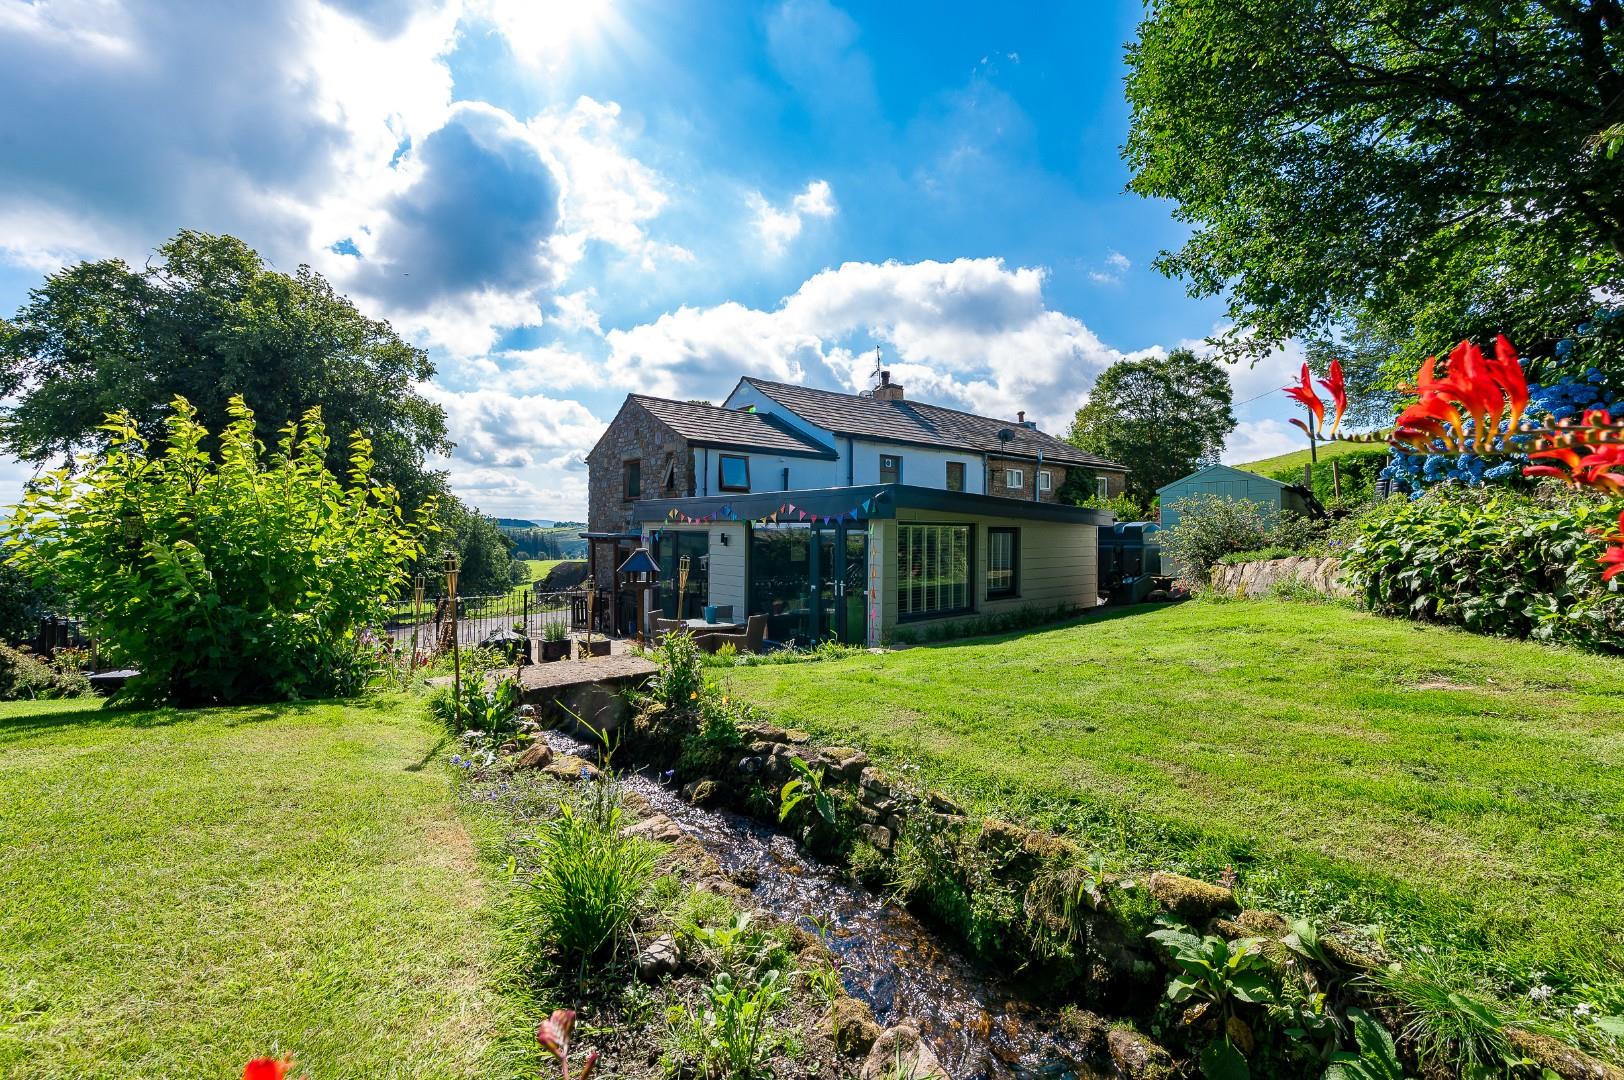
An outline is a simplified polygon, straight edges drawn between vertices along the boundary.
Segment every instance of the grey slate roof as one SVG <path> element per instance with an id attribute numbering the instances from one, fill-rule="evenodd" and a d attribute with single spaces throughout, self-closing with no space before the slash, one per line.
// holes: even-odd
<path id="1" fill-rule="evenodd" d="M 764 414 L 737 411 L 720 407 L 634 394 L 629 396 L 656 418 L 692 443 L 718 447 L 757 450 L 790 455 L 836 458 L 833 449 L 801 434 L 782 421 Z"/>
<path id="2" fill-rule="evenodd" d="M 1066 442 L 1015 422 L 980 416 L 921 402 L 887 401 L 745 377 L 744 381 L 815 425 L 838 434 L 952 449 L 1033 458 L 1041 451 L 1046 461 L 1125 471 L 1124 466 L 1084 452 Z M 999 438 L 1002 431 L 1010 433 L 1008 440 Z"/>

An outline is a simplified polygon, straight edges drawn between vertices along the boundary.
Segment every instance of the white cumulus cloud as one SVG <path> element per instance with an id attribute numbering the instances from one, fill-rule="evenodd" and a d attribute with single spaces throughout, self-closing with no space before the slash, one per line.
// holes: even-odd
<path id="1" fill-rule="evenodd" d="M 746 198 L 747 207 L 751 211 L 754 230 L 770 254 L 781 254 L 790 242 L 800 235 L 805 218 L 831 218 L 837 213 L 830 183 L 819 179 L 810 182 L 804 190 L 794 196 L 785 208 L 773 206 L 760 192 L 751 192 Z"/>

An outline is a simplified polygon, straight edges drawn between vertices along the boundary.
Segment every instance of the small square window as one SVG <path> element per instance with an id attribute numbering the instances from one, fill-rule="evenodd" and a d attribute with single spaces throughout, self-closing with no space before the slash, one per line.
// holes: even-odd
<path id="1" fill-rule="evenodd" d="M 724 454 L 719 457 L 719 489 L 723 491 L 735 491 L 746 492 L 750 490 L 749 471 L 749 458 L 741 456 Z"/>
<path id="2" fill-rule="evenodd" d="M 1024 488 L 1024 469 L 1006 469 L 1005 486 L 1012 490 L 1019 490 Z"/>
<path id="3" fill-rule="evenodd" d="M 1040 470 L 1038 473 L 1038 482 L 1039 490 L 1045 492 L 1052 490 L 1052 473 L 1048 470 Z"/>
<path id="4" fill-rule="evenodd" d="M 627 502 L 641 498 L 641 477 L 639 460 L 628 460 L 623 463 L 623 497 Z"/>
<path id="5" fill-rule="evenodd" d="M 881 455 L 879 461 L 880 484 L 898 484 L 902 482 L 902 460 L 900 455 Z"/>
<path id="6" fill-rule="evenodd" d="M 965 492 L 966 467 L 964 462 L 950 461 L 946 463 L 946 491 Z"/>

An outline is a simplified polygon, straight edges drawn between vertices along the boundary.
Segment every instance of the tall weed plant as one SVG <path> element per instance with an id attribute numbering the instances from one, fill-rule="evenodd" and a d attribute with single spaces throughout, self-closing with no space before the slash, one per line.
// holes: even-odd
<path id="1" fill-rule="evenodd" d="M 140 701 L 198 705 L 346 694 L 361 689 L 376 667 L 378 646 L 365 628 L 381 623 L 384 603 L 398 592 L 431 514 L 428 507 L 410 524 L 403 518 L 394 489 L 374 484 L 372 444 L 358 434 L 352 438 L 348 482 L 334 475 L 325 464 L 330 441 L 317 408 L 284 429 L 269 456 L 255 437 L 255 416 L 240 396 L 233 398 L 215 455 L 207 449 L 211 437 L 184 398 L 175 398 L 160 448 L 149 443 L 128 413 L 114 413 L 102 427 L 109 446 L 74 469 L 52 471 L 23 498 L 4 533 L 11 560 L 35 580 L 51 580 L 70 607 L 82 616 L 110 661 L 139 669 L 125 695 Z"/>
<path id="2" fill-rule="evenodd" d="M 542 823 L 534 842 L 538 855 L 538 869 L 529 882 L 543 937 L 568 959 L 584 964 L 611 951 L 629 929 L 641 907 L 654 875 L 656 856 L 654 846 L 639 838 L 622 836 L 623 815 L 618 806 L 589 810 L 564 802 L 557 817 Z"/>

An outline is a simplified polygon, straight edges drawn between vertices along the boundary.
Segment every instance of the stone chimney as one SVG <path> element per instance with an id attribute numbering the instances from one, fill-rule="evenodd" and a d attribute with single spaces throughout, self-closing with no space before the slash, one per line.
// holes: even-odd
<path id="1" fill-rule="evenodd" d="M 873 392 L 873 399 L 883 401 L 900 401 L 904 399 L 904 390 L 901 384 L 891 382 L 891 373 L 887 370 L 881 370 L 880 375 L 880 382 Z"/>

